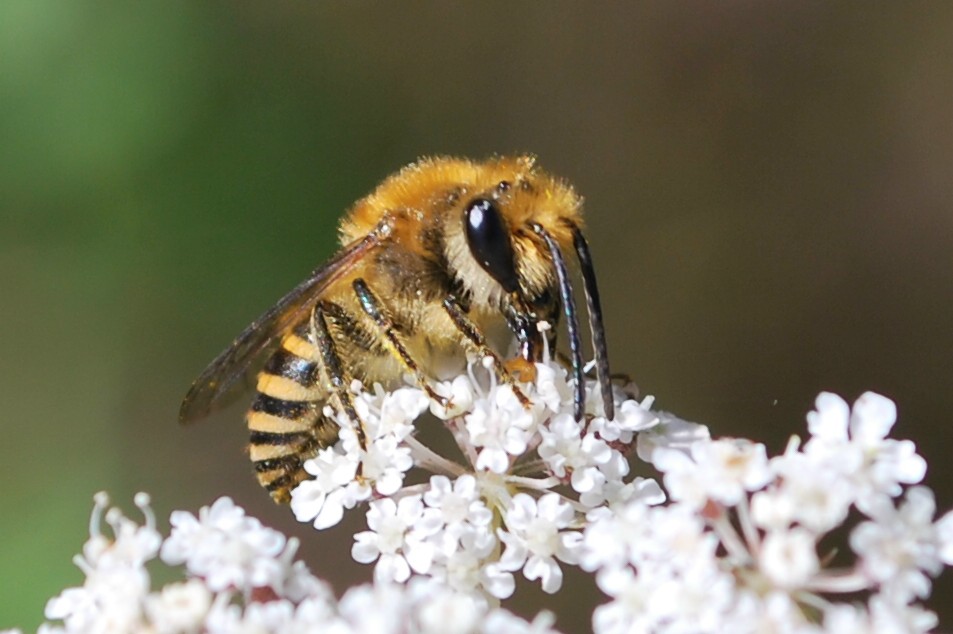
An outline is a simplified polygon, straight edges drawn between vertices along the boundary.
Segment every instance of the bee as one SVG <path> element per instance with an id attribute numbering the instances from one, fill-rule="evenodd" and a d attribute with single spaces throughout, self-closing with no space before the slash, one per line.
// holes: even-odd
<path id="1" fill-rule="evenodd" d="M 555 351 L 555 328 L 537 328 L 541 321 L 555 326 L 562 315 L 567 323 L 576 420 L 583 420 L 585 398 L 583 352 L 573 289 L 564 253 L 575 251 L 583 280 L 597 373 L 607 418 L 614 417 L 608 361 L 598 290 L 590 252 L 582 231 L 582 201 L 572 186 L 537 167 L 533 156 L 497 157 L 481 162 L 446 157 L 421 159 L 387 178 L 372 193 L 355 204 L 340 223 L 341 250 L 248 327 L 196 379 L 181 405 L 180 422 L 200 420 L 225 401 L 260 358 L 271 352 L 257 376 L 257 394 L 246 416 L 250 435 L 249 454 L 259 481 L 277 503 L 288 503 L 293 488 L 308 476 L 302 464 L 321 449 L 336 443 L 339 427 L 327 414 L 328 405 L 354 423 L 360 443 L 366 447 L 363 429 L 352 402 L 351 382 L 392 384 L 408 373 L 433 400 L 444 401 L 432 386 L 446 360 L 468 349 L 489 360 L 499 379 L 513 386 L 519 400 L 529 406 L 515 379 L 530 380 L 546 346 Z M 507 332 L 513 355 L 505 361 L 493 346 L 492 333 Z"/>

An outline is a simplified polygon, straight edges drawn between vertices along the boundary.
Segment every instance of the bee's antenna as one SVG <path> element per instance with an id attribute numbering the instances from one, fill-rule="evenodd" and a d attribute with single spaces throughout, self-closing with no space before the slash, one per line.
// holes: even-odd
<path id="1" fill-rule="evenodd" d="M 563 307 L 566 316 L 571 356 L 572 370 L 575 381 L 574 406 L 574 416 L 577 421 L 583 421 L 584 412 L 585 389 L 581 343 L 579 335 L 579 324 L 570 280 L 564 259 L 557 243 L 545 229 L 537 223 L 531 223 L 533 230 L 543 238 L 550 252 L 557 275 Z M 589 294 L 587 285 L 587 299 Z"/>
<path id="2" fill-rule="evenodd" d="M 588 245 L 580 229 L 575 224 L 570 224 L 573 234 L 574 245 L 578 258 L 583 277 L 587 308 L 598 377 L 606 418 L 610 420 L 614 419 L 614 403 L 612 395 L 606 340 L 598 289 L 595 273 Z"/>

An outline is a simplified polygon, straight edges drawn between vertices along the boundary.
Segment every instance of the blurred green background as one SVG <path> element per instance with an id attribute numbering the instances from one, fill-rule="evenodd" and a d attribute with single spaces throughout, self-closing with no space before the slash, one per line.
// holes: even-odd
<path id="1" fill-rule="evenodd" d="M 481 157 L 496 152 L 535 151 L 543 166 L 570 179 L 586 197 L 590 238 L 601 280 L 614 367 L 631 373 L 660 406 L 711 425 L 717 435 L 747 435 L 780 450 L 790 433 L 800 433 L 817 391 L 834 390 L 851 400 L 869 388 L 896 398 L 901 414 L 895 435 L 914 439 L 929 462 L 941 509 L 953 506 L 950 416 L 953 407 L 953 3 L 866 4 L 717 2 L 617 4 L 548 3 L 89 2 L 3 0 L 0 9 L 0 396 L 3 407 L 0 626 L 36 627 L 47 598 L 82 579 L 69 558 L 81 548 L 93 493 L 104 488 L 131 513 L 133 492 L 149 491 L 163 526 L 172 508 L 193 509 L 227 493 L 268 524 L 302 537 L 307 561 L 340 588 L 370 577 L 371 568 L 349 560 L 350 535 L 358 521 L 319 535 L 270 502 L 248 472 L 241 404 L 192 429 L 176 425 L 178 403 L 192 379 L 242 328 L 332 252 L 337 217 L 384 176 L 420 155 L 442 153 Z M 585 631 L 598 596 L 589 580 L 572 578 L 557 623 L 566 631 Z M 953 585 L 943 578 L 931 603 L 948 627 L 953 621 Z M 522 610 L 532 614 L 545 601 L 532 583 L 521 589 Z"/>

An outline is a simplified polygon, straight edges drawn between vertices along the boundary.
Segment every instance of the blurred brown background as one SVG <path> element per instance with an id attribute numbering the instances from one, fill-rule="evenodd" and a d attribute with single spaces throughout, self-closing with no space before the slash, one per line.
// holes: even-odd
<path id="1" fill-rule="evenodd" d="M 662 407 L 710 425 L 718 435 L 747 435 L 780 450 L 790 433 L 801 433 L 816 392 L 831 389 L 851 400 L 868 388 L 897 399 L 901 417 L 894 435 L 914 439 L 927 459 L 941 509 L 952 507 L 949 421 L 953 396 L 953 3 L 753 3 L 445 3 L 189 2 L 136 3 L 5 0 L 0 7 L 0 395 L 4 410 L 0 568 L 5 578 L 0 626 L 36 627 L 46 599 L 82 578 L 69 559 L 80 549 L 93 493 L 106 488 L 129 512 L 134 491 L 149 491 L 163 524 L 172 508 L 195 509 L 226 493 L 270 525 L 300 536 L 311 567 L 341 587 L 370 576 L 371 568 L 350 561 L 350 535 L 359 521 L 319 535 L 270 502 L 248 473 L 241 405 L 194 429 L 176 426 L 177 406 L 191 380 L 243 327 L 333 251 L 334 225 L 343 210 L 390 172 L 420 155 L 442 153 L 481 157 L 496 152 L 535 151 L 543 166 L 570 179 L 586 197 L 591 240 L 601 279 L 614 367 L 631 372 Z M 598 596 L 589 580 L 572 579 L 557 622 L 566 631 L 585 631 Z M 942 579 L 932 602 L 947 627 L 953 622 L 953 583 Z M 524 584 L 522 611 L 534 613 L 543 601 L 533 584 Z"/>

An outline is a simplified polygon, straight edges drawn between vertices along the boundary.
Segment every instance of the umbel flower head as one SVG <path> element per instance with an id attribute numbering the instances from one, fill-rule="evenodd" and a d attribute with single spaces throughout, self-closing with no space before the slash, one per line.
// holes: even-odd
<path id="1" fill-rule="evenodd" d="M 262 525 L 227 498 L 221 498 L 195 515 L 181 511 L 173 512 L 171 534 L 163 540 L 156 528 L 148 497 L 141 493 L 136 500 L 146 520 L 141 526 L 109 506 L 105 493 L 97 496 L 84 554 L 75 559 L 87 578 L 82 587 L 68 589 L 48 602 L 45 616 L 53 622 L 40 626 L 39 634 L 177 634 L 196 633 L 219 634 L 303 634 L 313 632 L 340 634 L 402 634 L 409 631 L 424 634 L 551 634 L 552 616 L 543 612 L 530 623 L 477 597 L 458 593 L 432 579 L 416 578 L 405 584 L 387 583 L 352 587 L 338 601 L 327 583 L 313 576 L 302 562 L 294 560 L 296 541 Z M 183 567 L 187 578 L 153 591 L 147 564 Z M 103 514 L 112 534 L 102 529 Z"/>
<path id="2" fill-rule="evenodd" d="M 144 494 L 136 497 L 145 519 L 138 525 L 97 496 L 88 541 L 76 562 L 87 578 L 81 587 L 67 589 L 48 603 L 42 634 L 65 632 L 294 632 L 553 633 L 553 616 L 544 611 L 530 623 L 496 606 L 515 592 L 517 572 L 549 593 L 558 593 L 567 570 L 591 574 L 607 599 L 591 613 L 596 634 L 763 632 L 810 634 L 853 632 L 928 632 L 937 626 L 936 615 L 925 607 L 934 578 L 953 561 L 953 512 L 936 519 L 935 496 L 921 483 L 927 466 L 911 441 L 890 438 L 898 414 L 891 400 L 866 392 L 852 406 L 834 394 L 822 393 L 807 418 L 807 436 L 793 437 L 782 454 L 770 457 L 764 445 L 745 439 L 711 439 L 707 428 L 652 409 L 652 398 L 637 401 L 616 386 L 616 420 L 605 420 L 597 387 L 587 385 L 587 418 L 582 423 L 572 418 L 572 393 L 563 369 L 549 362 L 538 365 L 534 383 L 521 385 L 533 404 L 529 409 L 480 365 L 440 387 L 452 405 L 440 407 L 415 388 L 362 391 L 355 385 L 355 403 L 369 433 L 365 448 L 345 419 L 338 444 L 323 450 L 305 466 L 314 477 L 293 490 L 292 510 L 319 529 L 337 524 L 345 511 L 361 506 L 368 526 L 353 537 L 352 558 L 374 566 L 374 583 L 350 589 L 339 599 L 295 557 L 298 543 L 250 518 L 227 497 L 193 514 L 173 512 L 171 535 L 162 539 Z M 425 425 L 446 429 L 456 448 L 445 456 L 423 443 Z M 183 579 L 154 590 L 147 562 L 181 568 Z M 833 531 L 849 534 L 845 552 L 832 556 Z M 660 482 L 631 475 L 637 463 L 660 474 Z M 417 420 L 429 409 L 439 422 Z"/>
<path id="3" fill-rule="evenodd" d="M 815 410 L 808 415 L 810 438 L 804 444 L 795 436 L 783 454 L 769 459 L 763 445 L 739 438 L 694 442 L 688 449 L 654 448 L 650 458 L 661 472 L 670 503 L 655 507 L 634 503 L 591 513 L 584 534 L 581 567 L 595 572 L 598 585 L 612 600 L 596 609 L 592 621 L 597 632 L 926 632 L 936 627 L 936 616 L 918 603 L 930 595 L 931 578 L 953 561 L 953 512 L 934 522 L 935 506 L 932 491 L 918 484 L 925 474 L 925 463 L 911 442 L 887 438 L 897 418 L 893 402 L 868 391 L 852 407 L 835 394 L 823 393 L 817 398 Z M 832 552 L 823 546 L 828 533 L 844 525 L 856 525 L 850 533 L 851 563 L 832 567 Z"/>
<path id="4" fill-rule="evenodd" d="M 321 450 L 304 468 L 314 476 L 293 489 L 291 506 L 297 518 L 322 529 L 338 523 L 346 510 L 366 501 L 368 530 L 356 535 L 352 555 L 360 563 L 375 563 L 376 580 L 405 582 L 412 573 L 436 578 L 463 592 L 478 590 L 498 599 L 510 596 L 515 588 L 514 572 L 520 571 L 550 594 L 560 589 L 563 576 L 561 564 L 576 564 L 582 543 L 581 528 L 589 511 L 636 499 L 655 504 L 665 499 L 656 483 L 639 478 L 629 478 L 628 454 L 634 452 L 637 433 L 660 427 L 660 417 L 649 409 L 651 398 L 639 403 L 616 386 L 616 419 L 606 420 L 598 387 L 588 385 L 586 421 L 573 419 L 572 391 L 564 369 L 552 363 L 537 363 L 534 382 L 520 385 L 532 405 L 522 404 L 511 385 L 496 381 L 496 374 L 481 364 L 471 364 L 468 373 L 435 388 L 450 401 L 449 407 L 430 401 L 422 390 L 407 386 L 388 393 L 378 386 L 368 392 L 355 385 L 354 400 L 368 439 L 363 448 L 350 420 L 338 414 L 341 432 L 338 444 Z M 457 457 L 442 456 L 421 441 L 420 427 L 441 424 L 456 443 Z M 405 484 L 414 467 L 430 477 L 423 483 Z M 440 421 L 424 422 L 417 420 L 429 409 Z M 708 434 L 697 425 L 696 434 Z"/>

